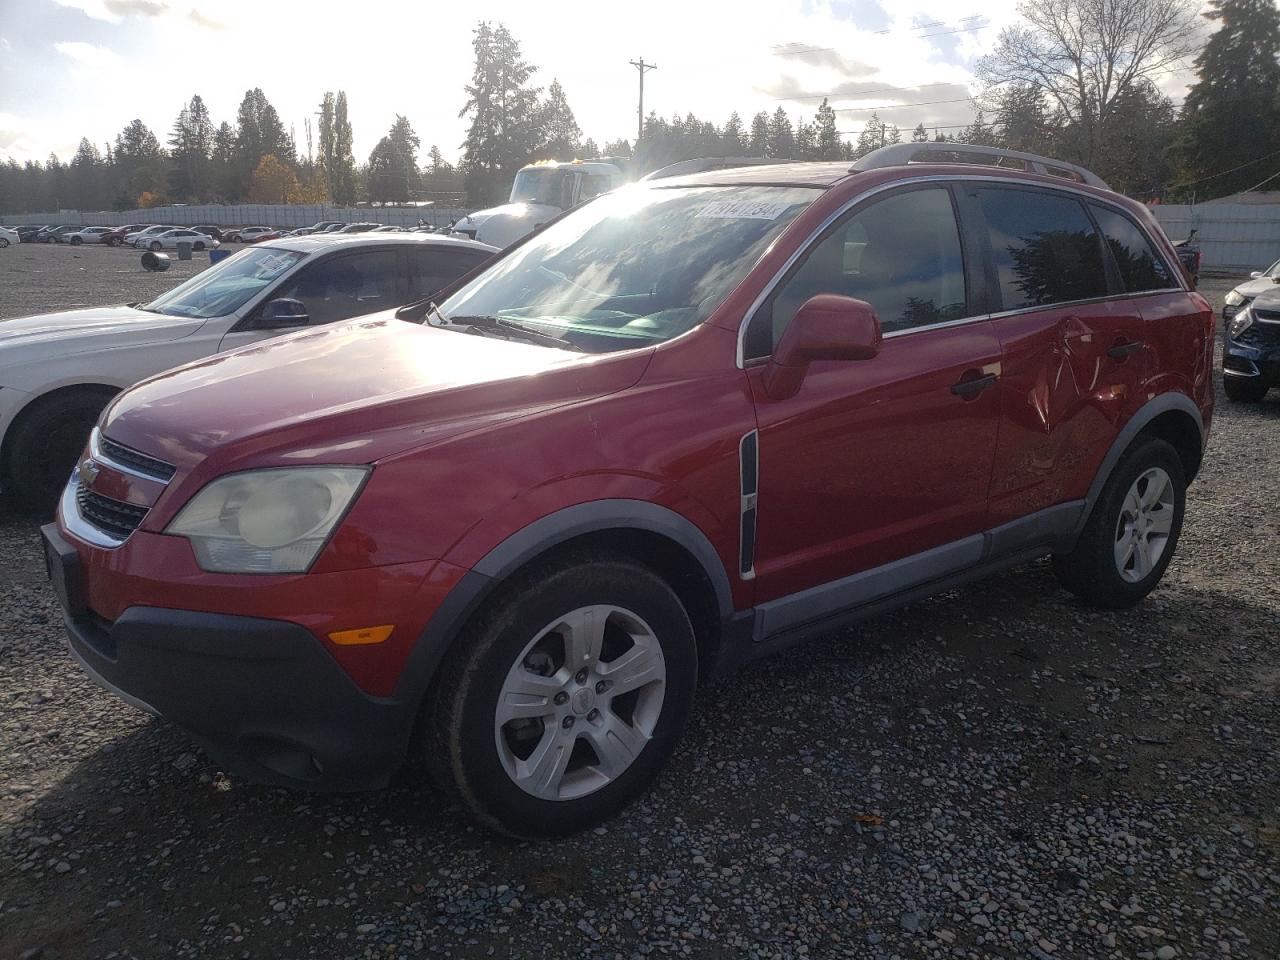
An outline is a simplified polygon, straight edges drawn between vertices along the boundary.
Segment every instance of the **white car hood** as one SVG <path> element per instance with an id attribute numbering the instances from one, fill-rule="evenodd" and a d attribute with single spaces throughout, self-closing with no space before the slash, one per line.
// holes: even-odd
<path id="1" fill-rule="evenodd" d="M 1280 285 L 1272 278 L 1264 277 L 1247 281 L 1234 288 L 1234 292 L 1251 299 L 1269 290 L 1280 290 Z"/>
<path id="2" fill-rule="evenodd" d="M 475 230 L 474 239 L 502 248 L 508 245 L 563 212 L 558 207 L 542 204 L 518 202 L 481 210 L 459 220 L 454 226 L 455 231 Z"/>
<path id="3" fill-rule="evenodd" d="M 10 366 L 20 353 L 30 355 L 38 351 L 43 358 L 48 352 L 38 348 L 57 343 L 57 353 L 64 356 L 84 352 L 175 340 L 190 335 L 204 324 L 205 320 L 162 315 L 124 306 L 117 306 L 58 312 L 0 321 L 0 366 Z"/>

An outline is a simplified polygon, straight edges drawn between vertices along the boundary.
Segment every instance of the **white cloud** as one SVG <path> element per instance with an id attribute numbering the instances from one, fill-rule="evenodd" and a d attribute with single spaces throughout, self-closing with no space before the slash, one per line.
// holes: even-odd
<path id="1" fill-rule="evenodd" d="M 158 16 L 168 11 L 168 3 L 164 0 L 54 0 L 58 5 L 80 10 L 91 18 L 119 24 L 126 16 L 153 17 Z"/>
<path id="2" fill-rule="evenodd" d="M 54 43 L 54 48 L 58 53 L 84 64 L 97 67 L 115 65 L 120 59 L 117 54 L 105 47 L 80 41 L 66 41 Z"/>

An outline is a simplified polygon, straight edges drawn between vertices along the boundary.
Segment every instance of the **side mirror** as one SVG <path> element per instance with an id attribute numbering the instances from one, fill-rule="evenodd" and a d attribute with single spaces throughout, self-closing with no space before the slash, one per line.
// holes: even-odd
<path id="1" fill-rule="evenodd" d="M 269 302 L 264 306 L 257 325 L 260 329 L 286 329 L 306 326 L 310 319 L 305 305 L 299 300 L 288 298 L 279 298 Z"/>
<path id="2" fill-rule="evenodd" d="M 1260 279 L 1263 275 L 1261 271 L 1254 271 L 1250 273 L 1250 279 Z"/>
<path id="3" fill-rule="evenodd" d="M 812 361 L 851 361 L 871 359 L 878 354 L 882 340 L 881 324 L 873 308 L 865 301 L 833 294 L 819 294 L 804 302 L 790 322 L 775 349 L 764 376 L 764 385 L 770 397 L 779 400 L 791 397 L 798 391 Z"/>

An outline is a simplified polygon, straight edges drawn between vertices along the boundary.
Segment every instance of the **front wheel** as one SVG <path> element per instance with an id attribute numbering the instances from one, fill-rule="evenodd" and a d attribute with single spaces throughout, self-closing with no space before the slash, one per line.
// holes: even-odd
<path id="1" fill-rule="evenodd" d="M 1268 392 L 1269 386 L 1258 377 L 1245 378 L 1227 375 L 1223 379 L 1223 386 L 1226 397 L 1233 402 L 1245 402 L 1254 403 L 1262 401 Z"/>
<path id="2" fill-rule="evenodd" d="M 149 249 L 154 252 L 160 252 L 162 249 L 162 244 L 158 241 L 152 241 L 150 244 Z"/>
<path id="3" fill-rule="evenodd" d="M 697 669 L 694 635 L 687 613 L 668 584 L 648 568 L 606 554 L 534 570 L 507 586 L 458 640 L 442 673 L 433 710 L 426 714 L 428 759 L 437 779 L 455 791 L 475 816 L 503 833 L 524 837 L 564 835 L 590 827 L 617 813 L 650 785 L 674 749 L 691 706 Z"/>
<path id="4" fill-rule="evenodd" d="M 1186 475 L 1178 452 L 1165 440 L 1141 435 L 1119 460 L 1103 488 L 1072 552 L 1053 556 L 1053 569 L 1062 585 L 1087 602 L 1106 609 L 1125 609 L 1141 601 L 1158 583 L 1173 556 L 1181 530 L 1185 506 Z"/>
<path id="5" fill-rule="evenodd" d="M 22 413 L 6 439 L 5 476 L 6 488 L 26 504 L 34 506 L 48 506 L 55 502 L 58 494 L 66 483 L 99 415 L 111 398 L 109 392 L 84 389 L 65 392 L 34 402 L 33 406 Z"/>
<path id="6" fill-rule="evenodd" d="M 194 252 L 201 252 L 205 250 L 205 245 L 202 241 L 198 241 L 194 243 L 192 248 Z"/>
<path id="7" fill-rule="evenodd" d="M 70 244 L 74 246 L 83 244 L 82 238 L 78 237 L 72 237 L 70 240 Z"/>
<path id="8" fill-rule="evenodd" d="M 4 237 L 0 237 L 0 249 L 6 248 L 10 245 L 10 241 Z"/>

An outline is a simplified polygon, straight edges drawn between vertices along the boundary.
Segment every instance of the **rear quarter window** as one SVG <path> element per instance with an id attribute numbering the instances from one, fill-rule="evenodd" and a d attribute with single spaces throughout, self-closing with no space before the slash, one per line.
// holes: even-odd
<path id="1" fill-rule="evenodd" d="M 1111 209 L 1091 204 L 1092 211 L 1117 267 L 1126 291 L 1135 292 L 1165 289 L 1178 286 L 1168 266 L 1150 240 L 1138 226 L 1126 216 Z"/>

